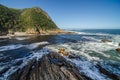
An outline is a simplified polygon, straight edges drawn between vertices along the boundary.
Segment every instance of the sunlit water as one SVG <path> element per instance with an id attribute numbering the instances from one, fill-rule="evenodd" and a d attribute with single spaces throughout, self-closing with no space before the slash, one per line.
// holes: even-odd
<path id="1" fill-rule="evenodd" d="M 120 43 L 120 30 L 72 30 L 77 33 L 75 34 L 70 34 L 52 35 L 33 36 L 30 36 L 14 37 L 12 38 L 0 39 L 0 80 L 5 80 L 12 72 L 16 71 L 17 68 L 21 68 L 26 65 L 29 60 L 34 58 L 39 59 L 44 54 L 48 54 L 50 50 L 51 51 L 56 51 L 57 53 L 59 48 L 64 48 L 67 52 L 76 54 L 77 55 L 81 57 L 78 59 L 72 59 L 72 60 L 65 57 L 67 60 L 72 62 L 79 68 L 80 72 L 81 72 L 89 77 L 90 77 L 95 80 L 110 80 L 110 78 L 101 73 L 97 67 L 96 67 L 98 64 L 110 72 L 120 76 L 120 53 L 115 50 L 116 49 L 120 47 L 118 44 Z M 113 41 L 111 42 L 107 42 L 105 43 L 100 41 L 103 39 L 107 39 Z"/>

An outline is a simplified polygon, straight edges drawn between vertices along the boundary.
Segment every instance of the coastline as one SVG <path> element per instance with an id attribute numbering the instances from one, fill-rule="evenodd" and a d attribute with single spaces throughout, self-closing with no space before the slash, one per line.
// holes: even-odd
<path id="1" fill-rule="evenodd" d="M 28 32 L 14 32 L 14 34 L 10 34 L 2 35 L 1 34 L 0 39 L 5 38 L 11 38 L 17 36 L 26 36 L 39 35 L 52 35 L 65 34 L 74 34 L 76 33 L 71 31 L 57 30 L 49 30 L 47 31 L 41 31 L 41 33 L 33 32 L 34 33 Z"/>

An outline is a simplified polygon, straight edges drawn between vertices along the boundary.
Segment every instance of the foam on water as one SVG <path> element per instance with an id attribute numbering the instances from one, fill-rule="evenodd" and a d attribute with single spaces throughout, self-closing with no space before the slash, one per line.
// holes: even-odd
<path id="1" fill-rule="evenodd" d="M 23 45 L 22 44 L 18 44 L 16 45 L 12 45 L 2 46 L 0 47 L 0 51 L 4 51 L 17 49 L 23 47 Z"/>
<path id="2" fill-rule="evenodd" d="M 64 48 L 67 52 L 72 53 L 79 55 L 82 59 L 71 59 L 73 60 L 66 58 L 66 59 L 76 64 L 80 70 L 80 72 L 81 72 L 89 77 L 90 77 L 94 80 L 108 80 L 110 79 L 105 76 L 106 75 L 101 74 L 96 66 L 96 64 L 100 63 L 99 62 L 103 63 L 101 62 L 105 63 L 103 62 L 108 62 L 109 60 L 114 61 L 114 60 L 115 59 L 111 60 L 113 56 L 110 54 L 105 53 L 105 51 L 115 50 L 115 49 L 119 47 L 118 45 L 114 44 L 114 42 L 103 43 L 101 42 L 84 42 L 82 43 L 70 43 L 58 44 L 46 46 L 46 48 L 47 48 L 54 51 L 58 52 L 59 47 L 60 48 Z M 104 65 L 104 68 L 116 74 L 120 75 L 120 69 L 119 71 L 117 66 L 117 68 L 115 67 L 116 68 L 112 67 L 108 67 L 110 66 L 107 64 L 106 65 L 102 64 L 100 65 Z M 116 62 L 120 62 L 117 60 L 116 58 Z M 115 58 L 118 56 L 114 56 Z M 114 72 L 112 70 L 113 68 Z"/>
<path id="3" fill-rule="evenodd" d="M 23 46 L 29 49 L 34 49 L 38 47 L 39 45 L 43 45 L 50 44 L 46 41 L 42 42 L 33 43 L 28 45 Z"/>
<path id="4" fill-rule="evenodd" d="M 98 42 L 102 40 L 98 39 L 95 39 L 97 38 L 86 36 L 81 37 L 87 39 L 94 41 L 98 41 Z"/>
<path id="5" fill-rule="evenodd" d="M 40 50 L 39 50 L 36 52 L 33 51 L 31 54 L 32 55 L 26 56 L 28 57 L 21 58 L 11 61 L 11 64 L 7 65 L 11 67 L 10 68 L 7 72 L 3 74 L 4 75 L 0 77 L 0 80 L 7 80 L 7 79 L 9 76 L 10 75 L 19 69 L 21 69 L 26 65 L 27 65 L 29 61 L 34 59 L 38 60 L 44 55 L 50 53 L 50 51 L 48 49 L 44 48 Z M 22 60 L 23 63 L 21 65 L 17 66 L 16 65 L 14 66 L 13 67 L 12 63 L 19 61 Z M 3 66 L 1 69 L 2 69 L 5 67 Z"/>
<path id="6" fill-rule="evenodd" d="M 20 40 L 25 40 L 31 38 L 29 37 L 15 37 L 15 39 Z"/>
<path id="7" fill-rule="evenodd" d="M 86 61 L 81 60 L 83 61 L 80 60 L 72 59 L 73 60 L 69 59 L 68 60 L 76 64 L 76 66 L 80 69 L 80 73 L 81 72 L 94 80 L 111 80 L 104 75 L 100 73 L 93 63 Z"/>
<path id="8" fill-rule="evenodd" d="M 114 35 L 112 39 L 113 42 L 117 42 L 120 43 L 120 35 Z"/>
<path id="9" fill-rule="evenodd" d="M 76 33 L 82 35 L 80 34 L 84 35 L 82 34 L 87 35 L 91 35 L 102 36 L 106 36 L 107 37 L 108 36 L 113 38 L 111 39 L 113 42 L 120 43 L 120 34 L 114 34 L 102 33 L 95 33 L 83 32 L 78 31 L 80 32 L 76 31 L 73 31 Z M 100 40 L 95 38 L 88 36 L 90 37 L 87 36 L 82 37 L 85 38 L 99 41 Z"/>
<path id="10" fill-rule="evenodd" d="M 26 45 L 19 44 L 11 45 L 2 46 L 0 47 L 0 51 L 6 51 L 11 50 L 18 49 L 22 47 L 24 47 L 30 49 L 34 49 L 41 45 L 43 45 L 50 44 L 46 41 L 42 41 L 44 42 L 39 42 Z"/>
<path id="11" fill-rule="evenodd" d="M 86 32 L 74 31 L 74 32 L 78 34 L 91 35 L 103 35 L 101 36 L 105 35 L 109 36 L 111 34 L 103 33 L 92 33 Z"/>
<path id="12" fill-rule="evenodd" d="M 87 39 L 91 41 L 87 42 L 83 42 L 73 43 L 72 42 L 61 44 L 57 44 L 49 45 L 43 48 L 43 49 L 36 52 L 33 51 L 29 56 L 22 58 L 21 58 L 11 61 L 11 64 L 7 63 L 3 63 L 3 65 L 9 64 L 7 65 L 12 67 L 5 73 L 3 77 L 0 77 L 1 80 L 6 80 L 8 76 L 18 69 L 19 67 L 20 69 L 22 68 L 27 64 L 28 64 L 29 61 L 33 59 L 39 60 L 44 54 L 48 54 L 51 50 L 57 52 L 59 48 L 64 48 L 67 52 L 76 54 L 76 55 L 80 56 L 80 59 L 70 59 L 66 57 L 65 58 L 69 61 L 73 63 L 79 68 L 80 72 L 84 74 L 89 77 L 90 77 L 94 80 L 110 80 L 109 78 L 102 74 L 96 66 L 98 64 L 107 70 L 111 72 L 120 76 L 120 57 L 119 59 L 120 55 L 115 51 L 115 49 L 120 47 L 118 44 L 120 43 L 120 35 L 109 34 L 97 33 L 93 33 L 79 32 L 75 32 L 82 36 L 81 38 Z M 49 43 L 45 41 L 43 42 L 37 42 L 30 44 L 24 45 L 20 44 L 10 45 L 2 46 L 0 47 L 0 51 L 4 51 L 18 49 L 22 47 L 32 50 L 40 46 L 40 45 L 44 45 L 49 44 Z M 19 66 L 13 66 L 12 62 L 13 63 L 19 61 L 21 60 L 24 62 Z M 110 40 L 112 40 L 112 42 L 108 42 L 104 43 L 100 41 L 103 39 L 107 39 L 107 37 L 110 37 L 109 41 Z M 24 37 L 18 37 L 15 39 L 20 40 L 24 40 L 28 38 Z M 67 39 L 65 38 L 70 39 L 73 37 L 69 36 L 67 37 L 63 35 L 61 35 L 61 37 Z M 1 70 L 6 66 L 2 66 L 0 69 Z M 74 38 L 78 38 L 81 36 L 77 36 Z M 0 57 L 4 55 L 0 54 Z M 111 50 L 112 52 L 112 53 L 110 52 Z M 94 35 L 96 36 L 93 36 Z"/>

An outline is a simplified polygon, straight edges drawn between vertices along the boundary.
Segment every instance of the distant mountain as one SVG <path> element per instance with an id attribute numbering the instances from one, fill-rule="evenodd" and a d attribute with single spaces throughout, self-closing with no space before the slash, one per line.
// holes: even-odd
<path id="1" fill-rule="evenodd" d="M 33 33 L 35 32 L 40 33 L 40 31 L 44 31 L 49 30 L 59 29 L 49 16 L 45 11 L 38 7 L 29 8 L 21 9 L 17 9 L 9 8 L 0 4 L 0 33 L 4 33 L 3 32 L 5 33 L 16 32 L 18 31 L 32 33 L 33 31 Z"/>

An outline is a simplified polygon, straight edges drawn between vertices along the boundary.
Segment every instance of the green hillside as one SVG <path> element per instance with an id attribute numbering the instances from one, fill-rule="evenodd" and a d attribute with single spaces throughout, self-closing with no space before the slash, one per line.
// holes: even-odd
<path id="1" fill-rule="evenodd" d="M 6 7 L 2 5 L 0 5 L 0 33 L 7 33 L 11 31 L 12 32 L 20 31 L 24 32 L 31 29 L 37 32 L 40 32 L 40 30 L 45 30 L 43 31 L 49 30 L 58 29 L 58 28 L 55 23 L 54 23 L 46 12 L 41 9 L 37 7 L 32 8 L 20 9 L 15 9 Z"/>

